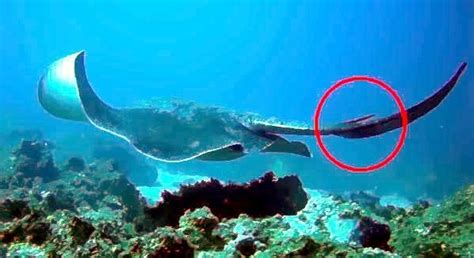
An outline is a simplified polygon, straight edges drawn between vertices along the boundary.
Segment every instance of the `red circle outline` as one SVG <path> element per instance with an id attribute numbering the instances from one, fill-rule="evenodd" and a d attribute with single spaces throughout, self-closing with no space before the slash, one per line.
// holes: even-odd
<path id="1" fill-rule="evenodd" d="M 317 142 L 325 157 L 331 161 L 335 165 L 340 168 L 348 171 L 352 173 L 368 173 L 379 169 L 387 165 L 394 160 L 401 150 L 406 138 L 408 129 L 408 116 L 403 103 L 400 97 L 394 89 L 384 82 L 378 79 L 367 76 L 353 76 L 341 80 L 337 82 L 328 89 L 320 100 L 317 106 L 314 117 L 314 132 Z M 323 143 L 319 125 L 319 121 L 323 107 L 330 95 L 340 88 L 344 86 L 357 81 L 365 81 L 380 87 L 389 93 L 394 99 L 400 112 L 402 119 L 402 131 L 400 135 L 396 146 L 390 154 L 386 158 L 379 162 L 365 167 L 357 167 L 346 164 L 340 161 L 331 154 Z"/>

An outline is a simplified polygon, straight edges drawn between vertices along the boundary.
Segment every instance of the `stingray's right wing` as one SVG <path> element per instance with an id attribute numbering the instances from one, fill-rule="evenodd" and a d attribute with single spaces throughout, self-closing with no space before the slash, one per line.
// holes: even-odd
<path id="1" fill-rule="evenodd" d="M 371 115 L 355 119 L 329 127 L 320 129 L 321 135 L 334 135 L 346 138 L 366 138 L 382 134 L 402 127 L 401 118 L 401 114 L 397 113 L 383 118 L 375 118 Z M 408 124 L 423 116 L 438 106 L 446 97 L 453 88 L 467 67 L 467 63 L 463 62 L 458 68 L 454 75 L 435 93 L 421 102 L 407 109 Z M 270 133 L 301 135 L 314 135 L 314 128 L 305 127 L 299 127 L 280 124 L 276 124 L 261 122 L 257 122 L 252 125 L 252 129 L 259 130 Z"/>

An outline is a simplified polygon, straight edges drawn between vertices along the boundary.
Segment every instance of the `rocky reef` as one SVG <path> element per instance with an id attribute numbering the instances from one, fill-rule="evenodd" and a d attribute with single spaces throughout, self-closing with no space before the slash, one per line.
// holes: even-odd
<path id="1" fill-rule="evenodd" d="M 277 179 L 273 173 L 269 172 L 260 178 L 244 185 L 232 184 L 224 185 L 214 178 L 209 181 L 204 181 L 191 185 L 183 185 L 177 193 L 172 193 L 165 191 L 162 193 L 161 200 L 155 207 L 147 208 L 145 210 L 144 224 L 159 226 L 177 226 L 180 217 L 184 215 L 185 211 L 203 207 L 208 207 L 219 219 L 230 218 L 235 218 L 242 214 L 246 214 L 254 218 L 262 218 L 278 214 L 287 215 L 294 215 L 300 210 L 304 208 L 307 202 L 307 196 L 303 189 L 302 184 L 296 176 L 289 176 Z"/>
<path id="2" fill-rule="evenodd" d="M 469 186 L 439 204 L 420 202 L 407 207 L 399 207 L 381 204 L 380 198 L 364 192 L 359 192 L 344 196 L 304 188 L 296 175 L 279 178 L 270 172 L 257 179 L 244 184 L 230 183 L 226 184 L 214 179 L 183 185 L 177 191 L 163 191 L 159 202 L 149 205 L 112 159 L 101 159 L 88 162 L 80 157 L 72 157 L 62 164 L 55 163 L 49 143 L 43 140 L 31 140 L 22 142 L 11 152 L 11 157 L 0 157 L 11 161 L 11 166 L 0 171 L 0 256 L 69 257 L 291 257 L 400 257 L 411 256 L 434 257 L 468 257 L 474 255 L 474 246 L 472 239 L 474 228 L 474 185 Z"/>
<path id="3" fill-rule="evenodd" d="M 394 238 L 393 236 L 391 243 L 400 255 L 404 255 L 417 254 L 426 257 L 472 257 L 474 253 L 474 185 L 470 185 L 457 193 L 440 204 L 429 207 L 421 204 L 411 210 L 404 216 L 400 216 L 393 219 L 392 224 Z"/>
<path id="4" fill-rule="evenodd" d="M 18 148 L 13 152 L 14 170 L 18 178 L 25 178 L 29 179 L 36 178 L 41 179 L 45 181 L 50 181 L 55 179 L 58 177 L 59 171 L 57 167 L 55 166 L 53 158 L 49 148 L 49 143 L 46 141 L 33 141 L 23 140 Z"/>

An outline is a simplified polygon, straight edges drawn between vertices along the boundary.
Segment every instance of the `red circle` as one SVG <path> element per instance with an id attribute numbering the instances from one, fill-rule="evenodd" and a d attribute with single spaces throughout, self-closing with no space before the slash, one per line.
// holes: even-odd
<path id="1" fill-rule="evenodd" d="M 323 153 L 333 164 L 342 169 L 347 170 L 352 173 L 368 173 L 381 168 L 389 164 L 399 153 L 405 141 L 408 127 L 408 116 L 402 100 L 394 89 L 384 82 L 378 79 L 367 76 L 352 76 L 338 81 L 327 90 L 319 102 L 314 117 L 314 133 L 318 144 Z M 319 121 L 322 109 L 329 96 L 338 89 L 346 85 L 358 81 L 365 81 L 377 85 L 389 93 L 394 99 L 400 112 L 402 119 L 402 131 L 396 146 L 392 152 L 383 160 L 375 164 L 364 167 L 351 166 L 340 161 L 331 154 L 323 143 L 319 126 Z"/>

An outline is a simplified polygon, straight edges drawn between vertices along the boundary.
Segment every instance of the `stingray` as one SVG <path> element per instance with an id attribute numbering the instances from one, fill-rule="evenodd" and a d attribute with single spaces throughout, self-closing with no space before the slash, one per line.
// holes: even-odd
<path id="1" fill-rule="evenodd" d="M 215 107 L 203 106 L 191 102 L 179 101 L 162 101 L 150 106 L 144 106 L 133 108 L 118 108 L 110 106 L 100 99 L 94 91 L 86 75 L 85 60 L 85 52 L 81 51 L 62 58 L 52 63 L 41 77 L 38 86 L 39 102 L 47 112 L 58 118 L 89 123 L 95 127 L 125 140 L 140 153 L 154 159 L 167 162 L 181 162 L 194 159 L 210 161 L 224 161 L 237 159 L 252 151 L 270 153 L 288 153 L 308 157 L 313 156 L 304 142 L 287 140 L 282 135 L 315 135 L 311 126 L 301 126 L 294 123 L 286 123 L 262 118 L 257 115 L 230 111 Z M 402 127 L 400 112 L 386 117 L 377 118 L 372 114 L 320 129 L 321 135 L 332 135 L 347 138 L 364 138 L 376 136 Z M 411 123 L 436 108 L 454 87 L 468 64 L 462 63 L 451 78 L 436 92 L 421 102 L 407 109 L 408 121 Z"/>

